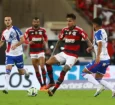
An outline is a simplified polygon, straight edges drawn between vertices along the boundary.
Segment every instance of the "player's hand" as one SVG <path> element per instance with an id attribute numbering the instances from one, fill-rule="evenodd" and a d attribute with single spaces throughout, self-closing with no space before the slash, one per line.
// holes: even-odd
<path id="1" fill-rule="evenodd" d="M 100 56 L 97 56 L 95 62 L 95 64 L 99 64 L 100 60 Z"/>
<path id="2" fill-rule="evenodd" d="M 30 41 L 29 44 L 31 45 L 32 44 L 36 44 L 32 41 Z"/>
<path id="3" fill-rule="evenodd" d="M 89 53 L 93 50 L 93 47 L 89 47 L 85 50 Z"/>
<path id="4" fill-rule="evenodd" d="M 14 45 L 12 45 L 11 49 L 14 50 L 18 47 L 17 46 L 16 44 Z"/>
<path id="5" fill-rule="evenodd" d="M 51 52 L 50 48 L 49 50 L 48 48 L 45 52 L 46 54 L 50 54 Z"/>

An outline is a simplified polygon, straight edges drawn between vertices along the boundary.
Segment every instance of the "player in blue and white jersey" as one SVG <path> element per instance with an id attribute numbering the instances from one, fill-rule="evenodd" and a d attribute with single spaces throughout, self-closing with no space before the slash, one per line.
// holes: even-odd
<path id="1" fill-rule="evenodd" d="M 6 80 L 5 86 L 5 90 L 4 88 L 3 93 L 6 93 L 7 95 L 8 91 L 8 85 L 9 81 L 10 73 L 14 64 L 17 66 L 18 70 L 20 75 L 24 75 L 24 73 L 27 79 L 29 76 L 29 75 L 28 71 L 24 69 L 23 54 L 23 50 L 22 45 L 24 42 L 24 38 L 22 32 L 19 30 L 20 29 L 12 25 L 12 21 L 11 17 L 7 16 L 9 17 L 6 17 L 4 18 L 4 22 L 6 26 L 6 28 L 2 33 L 2 35 L 0 43 L 0 48 L 4 43 L 5 41 L 6 43 L 6 62 L 5 60 L 6 67 L 5 82 Z"/>
<path id="2" fill-rule="evenodd" d="M 93 20 L 93 26 L 95 33 L 94 31 L 94 35 L 93 46 L 88 48 L 87 51 L 90 52 L 91 50 L 95 50 L 94 51 L 96 55 L 96 59 L 87 65 L 86 65 L 85 69 L 84 69 L 82 74 L 84 78 L 88 80 L 90 82 L 96 85 L 97 86 L 97 90 L 95 94 L 94 95 L 95 97 L 99 95 L 104 89 L 105 87 L 111 90 L 112 92 L 112 97 L 115 97 L 115 90 L 113 86 L 106 81 L 102 79 L 104 75 L 106 72 L 107 67 L 110 65 L 110 58 L 108 54 L 107 47 L 107 43 L 108 39 L 106 31 L 102 28 L 102 20 L 100 18 L 96 18 L 94 19 Z M 92 76 L 93 73 L 95 73 L 95 77 Z"/>

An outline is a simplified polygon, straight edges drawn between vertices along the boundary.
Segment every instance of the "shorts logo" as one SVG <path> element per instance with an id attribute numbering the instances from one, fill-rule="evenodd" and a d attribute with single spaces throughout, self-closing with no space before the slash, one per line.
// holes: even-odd
<path id="1" fill-rule="evenodd" d="M 105 64 L 104 62 L 102 66 L 106 66 L 106 62 Z"/>

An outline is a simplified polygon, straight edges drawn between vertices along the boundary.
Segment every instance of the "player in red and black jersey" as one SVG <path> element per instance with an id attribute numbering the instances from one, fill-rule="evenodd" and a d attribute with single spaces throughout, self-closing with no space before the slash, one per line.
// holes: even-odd
<path id="1" fill-rule="evenodd" d="M 76 25 L 76 16 L 73 14 L 67 14 L 67 20 L 68 26 L 62 29 L 61 33 L 59 35 L 59 39 L 56 45 L 56 49 L 57 48 L 61 40 L 65 40 L 64 50 L 61 52 L 51 57 L 46 63 L 48 71 L 50 74 L 51 75 L 52 72 L 51 65 L 58 63 L 62 63 L 65 62 L 65 66 L 64 66 L 62 71 L 61 72 L 59 77 L 53 89 L 52 90 L 48 90 L 48 92 L 49 96 L 53 96 L 53 95 L 63 81 L 66 74 L 76 62 L 78 58 L 79 54 L 80 47 L 80 43 L 82 39 L 82 38 L 87 41 L 88 45 L 92 47 L 92 45 L 88 38 L 87 34 L 83 31 L 84 30 L 77 26 Z M 48 88 L 49 88 L 54 85 L 53 81 L 53 77 L 52 79 L 53 76 L 49 76 L 51 77 L 50 80 L 51 80 L 47 87 Z M 53 52 L 55 52 L 54 50 Z"/>
<path id="2" fill-rule="evenodd" d="M 44 67 L 45 63 L 45 50 L 48 50 L 48 46 L 47 39 L 46 30 L 44 28 L 40 27 L 40 22 L 39 18 L 35 17 L 32 21 L 32 27 L 28 28 L 25 33 L 24 35 L 26 40 L 25 39 L 25 43 L 29 44 L 30 50 L 30 55 L 32 62 L 34 68 L 36 73 L 36 76 L 41 86 L 40 90 L 44 90 L 44 88 L 46 84 L 46 72 Z M 41 75 L 40 74 L 38 65 L 40 65 L 42 72 L 43 82 L 45 83 L 42 83 Z"/>

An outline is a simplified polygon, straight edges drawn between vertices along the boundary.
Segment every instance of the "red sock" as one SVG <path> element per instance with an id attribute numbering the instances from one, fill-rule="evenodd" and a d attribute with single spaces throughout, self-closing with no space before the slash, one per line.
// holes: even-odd
<path id="1" fill-rule="evenodd" d="M 59 88 L 59 87 L 63 81 L 66 73 L 65 71 L 61 71 L 60 76 L 58 79 L 58 81 L 56 83 L 55 87 L 56 89 Z"/>
<path id="2" fill-rule="evenodd" d="M 45 86 L 46 84 L 46 73 L 45 69 L 42 69 L 42 75 L 44 83 Z"/>
<path id="3" fill-rule="evenodd" d="M 53 74 L 52 66 L 47 64 L 46 65 L 46 66 L 48 74 L 50 81 L 50 83 L 54 83 Z"/>
<path id="4" fill-rule="evenodd" d="M 39 72 L 36 72 L 36 76 L 41 86 L 42 86 L 42 83 L 41 76 Z"/>

